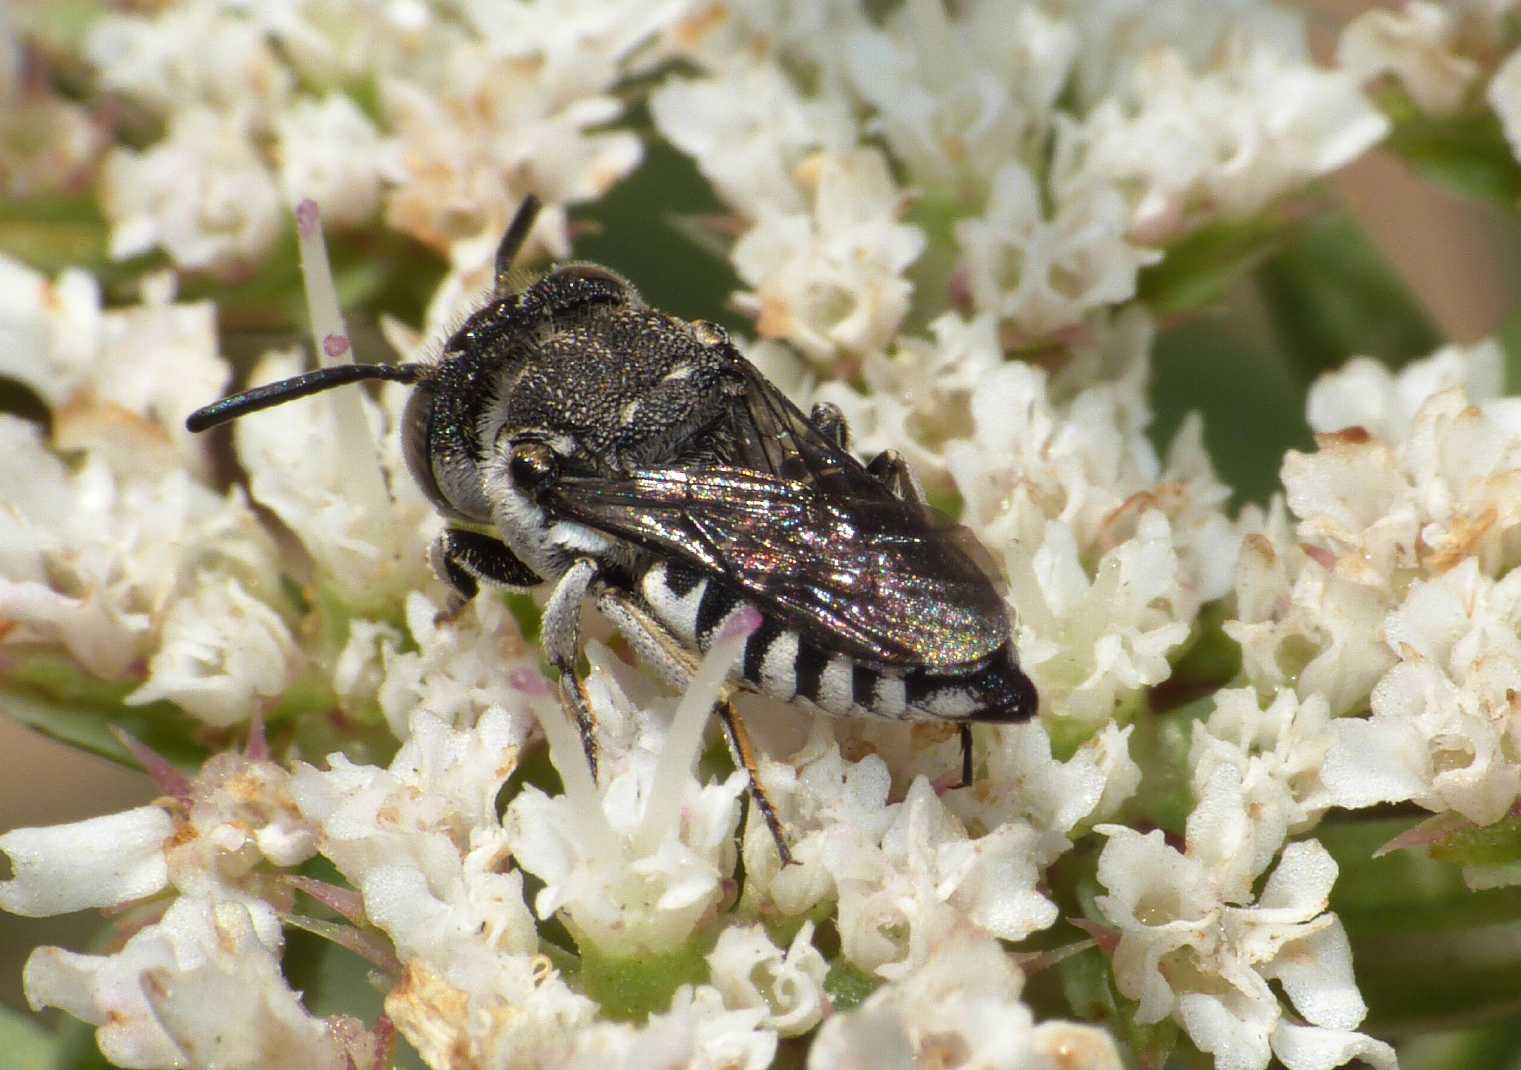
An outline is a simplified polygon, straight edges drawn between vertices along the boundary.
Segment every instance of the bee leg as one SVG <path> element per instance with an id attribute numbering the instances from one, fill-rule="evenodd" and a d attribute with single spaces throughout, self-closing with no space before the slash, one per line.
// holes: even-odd
<path id="1" fill-rule="evenodd" d="M 717 704 L 717 713 L 736 764 L 746 771 L 751 802 L 761 815 L 774 839 L 782 865 L 795 864 L 780 821 L 762 783 L 754 755 L 754 748 L 737 710 L 727 697 Z"/>
<path id="2" fill-rule="evenodd" d="M 911 504 L 920 505 L 925 503 L 923 488 L 900 453 L 892 448 L 883 451 L 867 465 L 867 470 L 900 499 Z"/>
<path id="3" fill-rule="evenodd" d="M 842 450 L 848 450 L 850 437 L 847 421 L 839 406 L 830 402 L 818 402 L 812 407 L 809 419 L 814 426 Z"/>
<path id="4" fill-rule="evenodd" d="M 544 581 L 523 563 L 499 540 L 477 532 L 451 528 L 442 532 L 430 547 L 430 563 L 433 570 L 450 588 L 449 605 L 440 617 L 453 620 L 479 591 L 479 580 L 493 585 L 520 589 L 539 585 Z"/>
<path id="5" fill-rule="evenodd" d="M 584 685 L 576 673 L 576 662 L 579 651 L 579 630 L 581 606 L 587 592 L 598 575 L 598 567 L 591 559 L 583 558 L 577 560 L 562 576 L 551 595 L 542 617 L 542 644 L 551 665 L 558 671 L 561 703 L 576 723 L 594 782 L 597 775 L 597 750 L 594 718 L 590 710 Z"/>
<path id="6" fill-rule="evenodd" d="M 956 787 L 965 788 L 973 786 L 973 741 L 970 724 L 964 722 L 957 725 L 962 754 L 961 783 Z"/>

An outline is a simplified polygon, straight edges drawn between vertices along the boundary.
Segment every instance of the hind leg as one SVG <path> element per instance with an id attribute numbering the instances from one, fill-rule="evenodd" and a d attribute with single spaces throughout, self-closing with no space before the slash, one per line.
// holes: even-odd
<path id="1" fill-rule="evenodd" d="M 673 688 L 685 691 L 696 671 L 694 656 L 687 650 L 639 604 L 622 592 L 609 588 L 599 592 L 597 607 L 620 631 L 643 660 L 648 664 Z M 717 704 L 717 713 L 736 766 L 746 771 L 751 801 L 771 832 L 783 864 L 790 864 L 793 860 L 784 831 L 758 773 L 753 745 L 733 704 L 726 695 Z"/>

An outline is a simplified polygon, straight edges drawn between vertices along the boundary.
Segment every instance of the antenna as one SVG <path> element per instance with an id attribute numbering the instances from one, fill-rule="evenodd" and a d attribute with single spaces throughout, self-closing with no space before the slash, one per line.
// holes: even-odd
<path id="1" fill-rule="evenodd" d="M 530 192 L 523 200 L 508 226 L 497 248 L 494 265 L 495 275 L 495 288 L 499 294 L 509 290 L 507 279 L 513 263 L 534 224 L 542 206 L 540 199 Z"/>
<path id="2" fill-rule="evenodd" d="M 186 426 L 190 432 L 200 432 L 243 415 L 345 384 L 370 379 L 415 383 L 423 377 L 425 366 L 417 363 L 390 365 L 346 363 L 327 367 L 240 392 L 198 409 L 187 417 Z"/>

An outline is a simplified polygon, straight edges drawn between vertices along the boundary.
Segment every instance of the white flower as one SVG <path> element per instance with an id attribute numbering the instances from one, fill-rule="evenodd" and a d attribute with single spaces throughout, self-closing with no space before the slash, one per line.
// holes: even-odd
<path id="1" fill-rule="evenodd" d="M 287 203 L 293 206 L 308 197 L 321 207 L 323 219 L 339 226 L 355 226 L 368 220 L 379 209 L 382 180 L 391 164 L 379 132 L 348 96 L 334 92 L 320 101 L 300 100 L 275 118 L 280 183 Z"/>
<path id="2" fill-rule="evenodd" d="M 1470 558 L 1432 581 L 1413 583 L 1402 605 L 1387 616 L 1382 636 L 1398 659 L 1373 689 L 1370 719 L 1339 719 L 1330 726 L 1334 740 L 1322 774 L 1337 805 L 1366 806 L 1379 802 L 1411 799 L 1434 811 L 1454 810 L 1478 825 L 1491 824 L 1506 815 L 1521 796 L 1521 720 L 1515 713 L 1514 696 L 1521 691 L 1521 573 L 1512 572 L 1498 583 L 1481 574 L 1477 559 Z"/>
<path id="3" fill-rule="evenodd" d="M 1327 567 L 1327 554 L 1307 554 L 1293 539 L 1280 501 L 1276 501 L 1268 517 L 1273 533 L 1251 532 L 1243 540 L 1235 584 L 1238 619 L 1224 622 L 1224 633 L 1241 645 L 1245 675 L 1264 693 L 1292 686 L 1302 696 L 1323 696 L 1333 716 L 1355 708 L 1393 659 L 1377 634 L 1391 602 L 1388 593 L 1340 576 Z"/>
<path id="4" fill-rule="evenodd" d="M 400 653 L 393 638 L 382 638 L 383 675 L 376 697 L 397 738 L 406 738 L 410 713 L 420 708 L 459 727 L 474 725 L 485 712 L 516 694 L 524 696 L 541 694 L 548 685 L 539 672 L 537 652 L 524 644 L 501 601 L 488 595 L 473 599 L 468 608 L 453 621 L 439 621 L 440 608 L 423 593 L 414 591 L 406 596 L 406 623 L 416 649 Z"/>
<path id="5" fill-rule="evenodd" d="M 806 920 L 785 952 L 772 943 L 761 925 L 733 926 L 723 929 L 714 948 L 706 957 L 713 985 L 722 993 L 726 1006 L 737 1009 L 758 1008 L 767 1011 L 763 1024 L 783 1036 L 800 1036 L 812 1030 L 823 1018 L 827 1001 L 823 988 L 828 965 L 812 943 L 814 924 Z"/>
<path id="6" fill-rule="evenodd" d="M 273 176 L 260 157 L 243 122 L 199 107 L 176 111 L 166 138 L 141 152 L 114 148 L 102 168 L 101 203 L 112 225 L 110 253 L 121 260 L 161 246 L 180 268 L 225 271 L 258 260 L 274 243 L 280 228 L 280 200 Z"/>
<path id="7" fill-rule="evenodd" d="M 750 821 L 745 834 L 746 900 L 753 908 L 797 916 L 835 897 L 843 956 L 858 966 L 886 977 L 900 977 L 923 965 L 946 934 L 960 927 L 1016 941 L 1055 922 L 1056 908 L 1037 888 L 1041 868 L 1069 846 L 1063 837 L 1047 840 L 1028 822 L 1008 819 L 974 838 L 924 778 L 916 776 L 902 803 L 886 803 L 890 779 L 883 760 L 873 754 L 857 763 L 846 763 L 824 725 L 818 725 L 806 746 L 786 763 L 764 759 L 760 771 L 779 816 L 789 831 L 794 865 L 782 867 L 765 841 L 769 834 L 760 822 Z"/>
<path id="8" fill-rule="evenodd" d="M 1112 1038 L 1101 1029 L 1069 1022 L 1034 1023 L 1030 1010 L 1018 999 L 1024 978 L 995 941 L 958 932 L 943 942 L 923 967 L 879 988 L 858 1009 L 829 1018 L 809 1051 L 808 1070 L 873 1070 L 880 1067 L 954 1066 L 1041 1070 L 1119 1070 L 1123 1063 Z"/>
<path id="9" fill-rule="evenodd" d="M 1196 607 L 1180 598 L 1180 568 L 1166 516 L 1152 509 L 1141 515 L 1134 536 L 1103 555 L 1089 578 L 1069 529 L 1055 520 L 1047 523 L 1038 548 L 1021 545 L 1008 548 L 1012 602 L 1020 608 L 1020 663 L 1040 690 L 1042 705 L 1054 715 L 1096 726 L 1122 712 L 1141 690 L 1170 676 L 1169 653 L 1185 642 Z"/>
<path id="10" fill-rule="evenodd" d="M 855 124 L 844 100 L 830 96 L 804 96 L 774 62 L 726 62 L 712 76 L 698 79 L 669 78 L 650 95 L 649 109 L 657 130 L 676 147 L 691 157 L 722 199 L 748 219 L 806 210 L 806 191 L 795 182 L 794 171 L 807 154 L 818 149 L 839 155 L 855 146 Z"/>
<path id="11" fill-rule="evenodd" d="M 611 1066 L 636 1070 L 666 1070 L 673 1067 L 687 1067 L 693 1070 L 764 1070 L 772 1064 L 777 1052 L 777 1034 L 765 1024 L 765 1011 L 758 1007 L 727 1008 L 718 990 L 708 985 L 694 987 L 685 985 L 678 989 L 667 1012 L 651 1014 L 641 1026 L 602 1022 L 581 1030 L 574 1039 L 574 1046 L 565 1061 L 552 1064 L 560 1070 L 604 1070 Z"/>
<path id="12" fill-rule="evenodd" d="M 239 456 L 248 472 L 252 497 L 275 512 L 295 533 L 319 569 L 318 579 L 331 586 L 345 604 L 359 610 L 393 607 L 405 592 L 430 583 L 426 547 L 441 521 L 416 486 L 388 439 L 399 437 L 396 430 L 406 392 L 383 392 L 384 405 L 378 406 L 360 391 L 343 400 L 334 394 L 279 406 L 238 421 L 233 432 Z M 271 354 L 254 370 L 253 382 L 262 383 L 296 374 L 299 366 L 289 355 Z M 357 405 L 364 419 L 354 438 L 370 447 L 367 453 L 344 448 L 339 404 Z M 379 478 L 382 463 L 388 479 Z"/>
<path id="13" fill-rule="evenodd" d="M 1507 57 L 1493 76 L 1486 91 L 1486 100 L 1499 118 L 1506 138 L 1511 147 L 1512 154 L 1521 157 L 1521 50 L 1517 50 Z"/>
<path id="14" fill-rule="evenodd" d="M 1385 73 L 1394 74 L 1421 110 L 1434 116 L 1450 116 L 1460 110 L 1480 70 L 1477 61 L 1461 54 L 1459 35 L 1461 14 L 1440 4 L 1413 0 L 1398 11 L 1372 10 L 1361 13 L 1345 27 L 1337 44 L 1337 63 L 1362 83 Z"/>
<path id="15" fill-rule="evenodd" d="M 1069 527 L 1086 556 L 1099 553 L 1128 537 L 1137 516 L 1121 506 L 1132 499 L 1161 505 L 1162 466 L 1145 432 L 1152 415 L 1146 397 L 1152 327 L 1144 312 L 1124 314 L 1076 347 L 1082 387 L 1069 391 L 1066 376 L 1052 382 L 1045 371 L 1025 362 L 1004 362 L 985 318 L 982 330 L 941 334 L 941 348 L 925 377 L 945 380 L 926 408 L 947 395 L 970 410 L 970 427 L 943 446 L 945 465 L 965 503 L 962 519 L 993 548 L 1039 539 L 1046 518 L 1059 519 Z M 920 397 L 910 381 L 902 392 L 917 409 Z"/>
<path id="16" fill-rule="evenodd" d="M 224 752 L 211 757 L 193 779 L 175 814 L 175 834 L 162 845 L 171 883 L 183 896 L 242 903 L 261 940 L 272 949 L 281 943 L 279 910 L 290 910 L 291 893 L 287 887 L 271 879 L 269 867 L 291 867 L 301 864 L 316 852 L 316 834 L 312 824 L 296 811 L 290 791 L 292 776 L 286 769 L 268 760 L 256 760 L 235 752 Z"/>
<path id="17" fill-rule="evenodd" d="M 918 182 L 945 188 L 954 195 L 986 183 L 1005 162 L 1033 158 L 1080 43 L 1073 23 L 1051 16 L 1034 5 L 987 2 L 966 5 L 953 16 L 940 3 L 913 0 L 893 12 L 881 29 L 862 29 L 845 39 L 844 61 L 853 87 L 876 111 L 876 122 L 897 158 L 903 161 Z"/>
<path id="18" fill-rule="evenodd" d="M 1350 947 L 1340 921 L 1325 910 L 1337 867 L 1327 851 L 1314 841 L 1289 844 L 1255 904 L 1250 905 L 1253 880 L 1261 861 L 1234 768 L 1219 767 L 1188 823 L 1186 853 L 1167 845 L 1160 830 L 1144 834 L 1117 825 L 1098 828 L 1110 838 L 1099 859 L 1098 879 L 1109 891 L 1096 902 L 1121 935 L 1112 960 L 1118 990 L 1139 1003 L 1135 1019 L 1145 1024 L 1173 1016 L 1200 1050 L 1213 1055 L 1220 1070 L 1263 1070 L 1274 1053 L 1293 1070 L 1337 1064 L 1311 1061 L 1308 1054 L 1356 1027 L 1367 1011 L 1353 980 Z M 1361 1036 L 1361 1057 L 1378 1067 L 1395 1067 L 1394 1052 L 1388 1046 Z M 1269 982 L 1277 981 L 1310 1031 L 1292 1032 Z M 1348 1044 L 1345 1059 L 1360 1053 Z"/>
<path id="19" fill-rule="evenodd" d="M 196 106 L 206 106 L 223 112 L 248 108 L 250 114 L 266 114 L 282 105 L 292 91 L 294 79 L 257 25 L 238 16 L 228 4 L 188 3 L 147 16 L 109 14 L 92 21 L 84 45 L 85 57 L 95 64 L 102 88 L 131 97 L 165 115 Z"/>
<path id="20" fill-rule="evenodd" d="M 903 200 L 880 153 L 868 149 L 847 153 L 819 152 L 797 167 L 799 186 L 807 192 L 811 210 L 767 213 L 736 244 L 731 254 L 736 271 L 750 288 L 734 296 L 736 305 L 755 317 L 759 335 L 786 339 L 812 358 L 820 361 L 837 351 L 866 352 L 882 347 L 892 336 L 908 309 L 911 286 L 903 273 L 924 249 L 925 238 L 917 228 L 898 222 Z"/>
<path id="21" fill-rule="evenodd" d="M 1418 412 L 1429 398 L 1451 388 L 1462 388 L 1469 400 L 1478 404 L 1502 395 L 1504 382 L 1504 354 L 1498 342 L 1487 338 L 1470 347 L 1446 345 L 1425 359 L 1411 363 L 1397 373 L 1372 358 L 1360 357 L 1318 377 L 1310 389 L 1306 404 L 1306 418 L 1313 432 L 1328 433 L 1358 427 L 1393 444 L 1411 435 Z"/>
<path id="22" fill-rule="evenodd" d="M 1301 539 L 1325 548 L 1335 557 L 1337 573 L 1373 587 L 1387 585 L 1395 569 L 1426 568 L 1439 571 L 1472 554 L 1479 557 L 1486 571 L 1502 568 L 1518 554 L 1516 532 L 1521 526 L 1521 503 L 1514 490 L 1521 482 L 1521 410 L 1509 399 L 1470 405 L 1456 386 L 1428 396 L 1417 411 L 1405 433 L 1384 439 L 1356 426 L 1317 436 L 1318 453 L 1311 455 L 1290 451 L 1285 460 L 1283 475 L 1289 506 L 1303 519 L 1298 529 Z M 1408 371 L 1414 385 L 1436 387 L 1443 379 L 1459 373 L 1448 350 Z M 1493 360 L 1493 350 L 1479 349 L 1479 356 Z M 1476 371 L 1472 377 L 1482 385 L 1487 375 Z"/>
<path id="23" fill-rule="evenodd" d="M 377 1044 L 356 1020 L 317 1018 L 306 1011 L 283 977 L 277 955 L 280 948 L 278 932 L 273 942 L 259 932 L 243 904 L 188 897 L 175 900 L 160 920 L 136 932 L 118 953 L 100 956 L 78 954 L 51 947 L 38 949 L 29 957 L 22 980 L 32 1008 L 57 1007 L 95 1026 L 100 1051 L 112 1064 L 137 1067 L 234 1066 L 297 1066 L 336 1070 L 370 1062 L 378 1053 Z"/>
<path id="24" fill-rule="evenodd" d="M 968 823 L 988 828 L 1021 816 L 1042 833 L 1041 853 L 1050 860 L 1066 850 L 1076 829 L 1107 819 L 1135 792 L 1141 781 L 1141 769 L 1129 755 L 1129 740 L 1134 727 L 1108 724 L 1081 744 L 1066 762 L 1053 760 L 1049 732 L 1039 717 L 1022 725 L 997 726 L 982 737 L 992 739 L 985 751 L 986 767 L 971 791 L 951 792 L 945 803 Z"/>
<path id="25" fill-rule="evenodd" d="M 521 866 L 545 883 L 534 904 L 541 919 L 561 911 L 573 931 L 604 954 L 619 957 L 677 950 L 718 906 L 736 858 L 733 844 L 745 774 L 737 771 L 723 782 L 703 784 L 691 771 L 703 732 L 725 677 L 754 621 L 741 621 L 723 641 L 715 642 L 673 713 L 665 714 L 671 702 L 656 699 L 639 709 L 632 708 L 612 678 L 601 655 L 592 659 L 594 686 L 587 687 L 599 728 L 621 726 L 634 738 L 623 746 L 600 733 L 599 783 L 593 785 L 580 744 L 558 708 L 535 707 L 566 786 L 565 794 L 553 798 L 528 785 L 510 804 L 504 821 L 513 851 Z"/>
<path id="26" fill-rule="evenodd" d="M 5 68 L 11 51 L 6 24 L 0 22 L 0 73 L 0 193 L 9 198 L 22 199 L 67 191 L 79 184 L 102 149 L 104 134 L 87 107 L 39 87 L 27 85 Z"/>
<path id="27" fill-rule="evenodd" d="M 1345 73 L 1317 69 L 1273 43 L 1242 34 L 1228 38 L 1211 69 L 1196 73 L 1182 54 L 1169 46 L 1145 51 L 1120 94 L 1104 99 L 1083 122 L 1069 180 L 1104 184 L 1128 191 L 1128 228 L 1156 242 L 1215 218 L 1242 219 L 1260 211 L 1275 198 L 1348 163 L 1385 136 L 1389 124 Z"/>
<path id="28" fill-rule="evenodd" d="M 386 1012 L 430 1064 L 443 1066 L 461 1053 L 483 1065 L 533 1067 L 566 1050 L 576 1032 L 590 1022 L 595 1005 L 570 990 L 538 951 L 538 937 L 523 897 L 523 872 L 506 868 L 510 845 L 496 814 L 496 795 L 515 768 L 527 728 L 527 718 L 492 708 L 470 730 L 457 730 L 427 712 L 414 713 L 409 736 L 387 770 L 353 764 L 335 753 L 326 771 L 299 765 L 291 780 L 291 795 L 302 816 L 320 829 L 320 849 L 362 896 L 366 917 L 392 939 L 403 973 L 386 997 Z"/>
<path id="29" fill-rule="evenodd" d="M 285 692 L 297 675 L 302 657 L 286 622 L 269 606 L 250 595 L 234 577 L 224 576 L 203 578 L 191 595 L 172 604 L 164 616 L 159 648 L 150 659 L 148 680 L 123 700 L 131 706 L 167 699 L 212 726 L 225 727 L 246 720 L 261 701 L 272 702 Z"/>
<path id="30" fill-rule="evenodd" d="M 83 271 L 68 268 L 53 281 L 15 261 L 0 257 L 0 373 L 25 383 L 54 410 L 53 435 L 61 450 L 93 450 L 118 470 L 134 476 L 187 466 L 198 475 L 207 470 L 206 444 L 184 428 L 184 417 L 221 391 L 228 379 L 228 363 L 219 355 L 214 306 L 211 302 L 174 302 L 174 278 L 165 272 L 144 278 L 140 304 L 104 309 L 97 280 Z"/>
<path id="31" fill-rule="evenodd" d="M 1195 723 L 1189 757 L 1194 795 L 1202 799 L 1221 766 L 1229 766 L 1233 778 L 1240 783 L 1247 811 L 1257 830 L 1253 872 L 1263 870 L 1289 834 L 1306 832 L 1334 802 L 1323 780 L 1323 767 L 1334 736 L 1325 698 L 1315 694 L 1301 701 L 1292 689 L 1280 689 L 1267 709 L 1261 708 L 1254 688 L 1220 690 L 1215 696 L 1215 709 L 1206 722 Z"/>
<path id="32" fill-rule="evenodd" d="M 49 407 L 59 407 L 95 367 L 101 303 L 98 282 L 82 269 L 65 269 L 55 281 L 7 256 L 0 256 L 0 374 L 27 384 Z"/>
<path id="33" fill-rule="evenodd" d="M 624 104 L 613 92 L 636 45 L 679 14 L 677 5 L 667 4 L 585 5 L 547 17 L 537 10 L 468 4 L 465 13 L 476 33 L 450 43 L 447 61 L 431 68 L 401 64 L 378 78 L 383 116 L 396 135 L 400 169 L 396 187 L 387 197 L 385 216 L 388 224 L 441 250 L 474 237 L 494 242 L 504 228 L 506 212 L 532 189 L 553 207 L 596 199 L 639 164 L 643 153 L 641 140 L 630 131 L 601 129 L 620 117 Z M 551 211 L 541 221 L 540 230 L 555 255 L 564 255 L 568 245 L 562 213 Z"/>
<path id="34" fill-rule="evenodd" d="M 1385 617 L 1400 602 L 1402 586 L 1415 576 L 1442 573 L 1472 556 L 1484 572 L 1500 573 L 1521 556 L 1521 412 L 1512 400 L 1491 398 L 1498 389 L 1498 351 L 1489 343 L 1467 350 L 1449 347 L 1393 376 L 1361 361 L 1322 379 L 1311 391 L 1310 418 L 1320 431 L 1314 455 L 1289 451 L 1282 471 L 1289 505 L 1302 519 L 1291 534 L 1286 516 L 1271 514 L 1267 530 L 1246 537 L 1236 578 L 1239 620 L 1225 624 L 1226 632 L 1242 644 L 1247 675 L 1263 691 L 1293 683 L 1300 696 L 1324 695 L 1333 715 L 1358 707 L 1396 657 L 1379 637 Z M 1465 401 L 1466 388 L 1474 389 L 1476 405 Z"/>
<path id="35" fill-rule="evenodd" d="M 992 178 L 987 204 L 981 216 L 957 222 L 955 229 L 966 285 L 974 304 L 1012 322 L 1023 335 L 1038 337 L 1073 327 L 1094 310 L 1133 298 L 1139 269 L 1160 259 L 1160 253 L 1133 245 L 1128 241 L 1129 211 L 1117 189 L 1105 183 L 1081 182 L 1067 184 L 1050 197 L 1026 165 L 1009 161 Z M 1056 132 L 1058 157 L 1071 151 L 1074 128 L 1064 124 Z"/>
<path id="36" fill-rule="evenodd" d="M 114 906 L 157 893 L 168 884 L 168 871 L 162 847 L 174 829 L 172 819 L 163 807 L 154 805 L 49 828 L 18 828 L 0 835 L 0 850 L 8 856 L 13 878 L 0 884 L 0 907 L 10 912 L 32 917 L 67 913 L 84 908 Z"/>
<path id="37" fill-rule="evenodd" d="M 326 772 L 299 764 L 292 778 L 291 793 L 302 814 L 322 829 L 321 850 L 359 888 L 373 870 L 404 863 L 420 869 L 435 887 L 459 879 L 463 856 L 474 836 L 500 831 L 495 808 L 496 793 L 515 767 L 526 729 L 526 718 L 493 709 L 469 730 L 456 730 L 430 713 L 414 713 L 407 740 L 394 757 L 388 770 L 353 764 L 340 754 L 330 755 Z"/>
<path id="38" fill-rule="evenodd" d="M 0 447 L 8 460 L 0 475 L 0 616 L 14 623 L 4 642 L 59 644 L 94 676 L 121 679 L 151 648 L 163 615 L 177 594 L 192 587 L 201 568 L 221 569 L 267 597 L 278 597 L 270 588 L 279 575 L 268 539 L 237 491 L 222 499 L 180 470 L 136 480 L 115 473 L 97 453 L 74 472 L 41 446 L 36 426 L 11 416 L 0 416 Z"/>
<path id="39" fill-rule="evenodd" d="M 869 392 L 862 394 L 841 381 L 826 381 L 811 391 L 788 391 L 796 400 L 828 401 L 841 408 L 850 426 L 852 451 L 869 459 L 887 449 L 898 449 L 918 479 L 943 483 L 946 478 L 945 442 L 965 435 L 971 420 L 972 401 L 990 374 L 1005 363 L 998 339 L 996 317 L 987 312 L 968 319 L 949 311 L 929 323 L 929 338 L 900 334 L 891 355 L 879 352 L 866 353 L 861 363 L 861 377 Z"/>

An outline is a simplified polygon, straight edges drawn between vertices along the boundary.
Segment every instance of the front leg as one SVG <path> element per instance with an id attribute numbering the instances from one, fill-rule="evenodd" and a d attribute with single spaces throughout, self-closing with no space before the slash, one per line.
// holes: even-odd
<path id="1" fill-rule="evenodd" d="M 867 466 L 868 472 L 886 486 L 895 496 L 912 505 L 925 505 L 925 496 L 921 485 L 900 453 L 894 449 L 887 449 L 878 454 Z"/>
<path id="2" fill-rule="evenodd" d="M 480 581 L 503 587 L 520 589 L 539 586 L 544 580 L 519 560 L 505 544 L 490 536 L 465 529 L 451 528 L 441 532 L 430 549 L 430 563 L 434 571 L 451 589 L 450 605 L 443 614 L 446 618 L 454 618 L 478 592 Z"/>
<path id="3" fill-rule="evenodd" d="M 597 564 L 587 557 L 575 561 L 559 580 L 542 614 L 541 636 L 543 647 L 552 667 L 558 671 L 561 703 L 577 724 L 594 783 L 597 776 L 597 750 L 594 718 L 590 710 L 584 686 L 575 671 L 580 646 L 579 633 L 581 607 L 586 594 L 599 572 Z"/>

